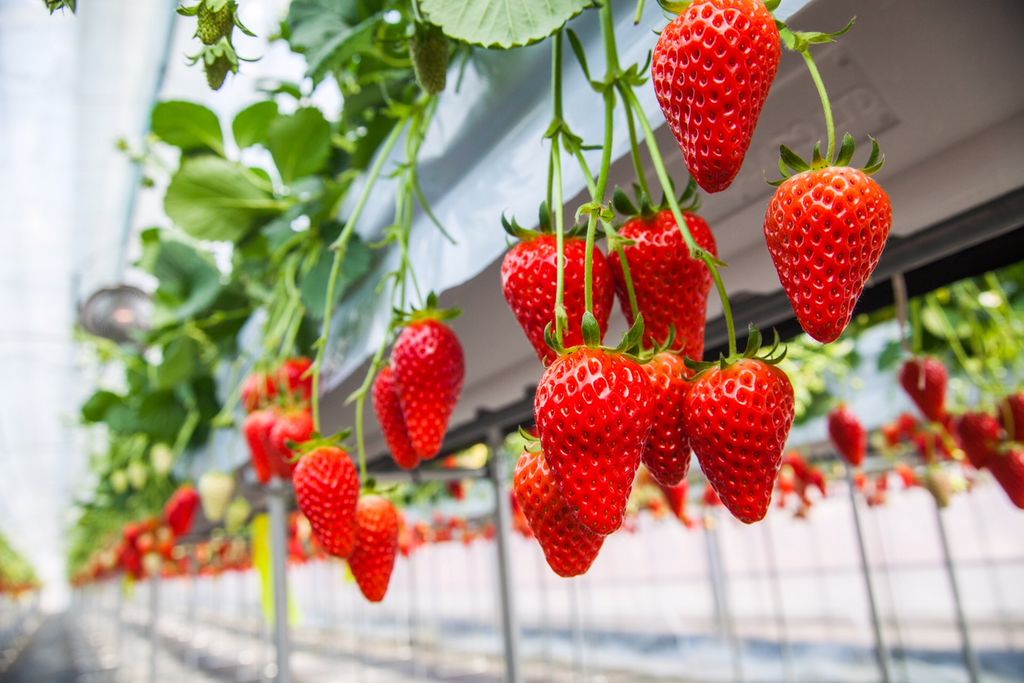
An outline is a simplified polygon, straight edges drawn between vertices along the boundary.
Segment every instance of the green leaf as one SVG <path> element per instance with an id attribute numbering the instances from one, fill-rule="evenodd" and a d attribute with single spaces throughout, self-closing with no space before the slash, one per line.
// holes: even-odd
<path id="1" fill-rule="evenodd" d="M 358 54 L 370 55 L 392 47 L 393 51 L 397 46 L 389 46 L 388 41 L 376 40 L 378 31 L 393 28 L 402 29 L 402 25 L 390 26 L 383 21 L 384 13 L 382 3 L 356 0 L 294 0 L 290 6 L 287 22 L 291 30 L 288 40 L 292 49 L 306 55 L 307 73 L 317 83 L 331 71 L 338 71 L 353 63 L 352 57 Z"/>
<path id="2" fill-rule="evenodd" d="M 486 47 L 508 48 L 526 45 L 546 38 L 592 3 L 588 0 L 465 0 L 459 3 L 448 0 L 420 0 L 419 8 L 430 22 L 441 27 L 445 34 L 452 38 L 474 45 Z"/>
<path id="3" fill-rule="evenodd" d="M 191 246 L 176 240 L 163 240 L 159 230 L 147 230 L 142 233 L 143 255 L 139 262 L 139 267 L 153 274 L 160 282 L 154 294 L 154 300 L 157 305 L 156 326 L 194 318 L 210 309 L 216 302 L 223 288 L 219 271 L 210 259 Z"/>
<path id="4" fill-rule="evenodd" d="M 301 108 L 291 115 L 277 118 L 270 126 L 268 133 L 268 146 L 284 182 L 289 185 L 296 179 L 315 173 L 323 167 L 330 153 L 330 126 L 320 111 L 315 108 Z"/>
<path id="5" fill-rule="evenodd" d="M 204 155 L 185 160 L 173 177 L 164 198 L 164 210 L 177 226 L 193 237 L 204 240 L 237 242 L 282 209 L 281 204 L 274 199 L 266 182 L 244 166 L 215 156 Z"/>
<path id="6" fill-rule="evenodd" d="M 163 389 L 170 389 L 189 379 L 195 370 L 198 362 L 198 350 L 194 341 L 187 337 L 179 337 L 174 339 L 165 347 L 161 364 L 156 368 L 156 385 Z"/>
<path id="7" fill-rule="evenodd" d="M 266 100 L 254 104 L 242 110 L 236 115 L 232 124 L 232 131 L 236 144 L 241 148 L 247 147 L 258 144 L 265 144 L 268 138 L 269 130 L 273 121 L 278 115 L 278 104 L 272 100 Z"/>
<path id="8" fill-rule="evenodd" d="M 82 418 L 87 422 L 98 422 L 104 419 L 105 415 L 112 407 L 123 403 L 123 398 L 119 395 L 109 391 L 103 390 L 98 390 L 82 405 L 81 410 Z"/>
<path id="9" fill-rule="evenodd" d="M 310 315 L 319 319 L 324 311 L 328 279 L 333 259 L 333 251 L 325 250 L 315 265 L 300 283 L 300 290 L 303 301 Z M 366 274 L 372 264 L 373 254 L 371 250 L 357 235 L 353 235 L 350 240 L 335 290 L 335 302 L 340 301 L 349 287 Z"/>
<path id="10" fill-rule="evenodd" d="M 165 101 L 157 104 L 153 109 L 151 117 L 151 131 L 165 142 L 187 151 L 207 149 L 223 156 L 223 135 L 217 115 L 209 109 L 199 104 L 185 101 Z"/>
<path id="11" fill-rule="evenodd" d="M 179 402 L 171 390 L 164 389 L 148 394 L 142 399 L 137 412 L 137 431 L 145 433 L 157 441 L 173 442 L 185 420 L 186 410 Z"/>

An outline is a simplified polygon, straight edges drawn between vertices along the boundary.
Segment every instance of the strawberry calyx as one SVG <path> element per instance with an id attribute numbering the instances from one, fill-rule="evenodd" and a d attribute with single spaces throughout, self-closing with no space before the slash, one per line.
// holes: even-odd
<path id="1" fill-rule="evenodd" d="M 549 323 L 545 329 L 545 339 L 548 345 L 560 356 L 569 354 L 581 348 L 593 348 L 626 356 L 639 363 L 647 363 L 652 356 L 644 351 L 643 344 L 644 326 L 642 313 L 637 316 L 633 324 L 624 334 L 618 345 L 614 347 L 606 346 L 601 344 L 601 331 L 597 320 L 591 311 L 586 311 L 583 316 L 581 322 L 581 327 L 584 340 L 584 344 L 566 348 L 555 336 L 553 323 Z"/>
<path id="2" fill-rule="evenodd" d="M 808 51 L 811 45 L 831 43 L 841 36 L 849 32 L 855 24 L 856 17 L 852 17 L 844 27 L 835 32 L 819 32 L 795 31 L 782 21 L 777 19 L 775 21 L 783 46 L 791 51 L 801 53 Z M 782 0 L 769 0 L 765 4 L 769 11 L 774 11 Z"/>
<path id="3" fill-rule="evenodd" d="M 815 145 L 811 162 L 809 163 L 785 145 L 780 145 L 780 158 L 778 167 L 782 177 L 773 181 L 769 181 L 769 185 L 778 186 L 790 177 L 799 173 L 811 170 L 819 170 L 831 167 L 848 167 L 855 152 L 856 142 L 852 135 L 846 133 L 833 160 L 822 156 L 819 142 Z M 868 175 L 872 175 L 882 168 L 885 160 L 875 137 L 869 136 L 872 146 L 870 155 L 864 166 L 858 169 Z"/>
<path id="4" fill-rule="evenodd" d="M 538 209 L 538 221 L 536 229 L 528 229 L 519 224 L 513 216 L 510 220 L 503 213 L 501 219 L 502 227 L 508 235 L 522 241 L 528 241 L 543 236 L 554 234 L 550 211 L 546 201 L 542 201 Z M 583 237 L 584 231 L 583 226 L 577 226 L 562 232 L 567 238 Z"/>
<path id="5" fill-rule="evenodd" d="M 295 454 L 289 461 L 290 464 L 294 464 L 304 456 L 322 447 L 335 447 L 344 450 L 348 450 L 344 442 L 351 434 L 351 429 L 346 429 L 329 436 L 323 436 L 318 434 L 314 434 L 313 438 L 302 442 L 295 442 L 287 439 L 286 444 Z"/>
<path id="6" fill-rule="evenodd" d="M 688 358 L 683 359 L 687 366 L 696 372 L 688 381 L 694 381 L 707 370 L 717 367 L 723 370 L 740 360 L 749 359 L 755 359 L 771 365 L 776 365 L 784 359 L 787 353 L 787 347 L 782 344 L 777 330 L 773 330 L 773 344 L 765 350 L 762 349 L 762 335 L 759 329 L 751 323 L 748 328 L 748 335 L 746 347 L 742 353 L 727 356 L 722 353 L 718 360 L 706 361 L 698 361 Z"/>
<path id="7" fill-rule="evenodd" d="M 442 309 L 438 307 L 438 295 L 434 292 L 429 292 L 423 308 L 409 311 L 403 311 L 396 309 L 393 316 L 392 329 L 400 328 L 427 321 L 444 321 L 456 318 L 463 312 L 459 308 Z"/>
<path id="8" fill-rule="evenodd" d="M 651 219 L 659 213 L 671 209 L 664 192 L 659 203 L 655 203 L 650 195 L 637 184 L 633 183 L 633 199 L 628 195 L 626 191 L 619 187 L 614 190 L 612 204 L 616 211 L 626 219 L 636 218 Z M 683 191 L 678 195 L 677 200 L 680 211 L 687 212 L 696 212 L 700 207 L 700 198 L 695 180 L 691 177 Z"/>

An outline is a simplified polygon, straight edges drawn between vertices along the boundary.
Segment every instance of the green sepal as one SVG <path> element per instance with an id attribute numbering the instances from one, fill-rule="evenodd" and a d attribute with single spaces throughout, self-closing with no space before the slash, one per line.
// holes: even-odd
<path id="1" fill-rule="evenodd" d="M 541 232 L 549 232 L 551 229 L 552 223 L 550 210 L 545 199 L 540 204 L 538 208 L 538 227 Z"/>
<path id="2" fill-rule="evenodd" d="M 525 450 L 533 452 L 532 448 L 537 448 L 540 444 L 540 440 L 539 436 L 521 425 L 518 428 L 519 435 L 525 442 Z"/>
<path id="3" fill-rule="evenodd" d="M 587 81 L 593 84 L 594 82 L 591 76 L 585 50 L 580 39 L 574 30 L 570 28 L 566 31 L 571 48 L 574 53 Z"/>
<path id="4" fill-rule="evenodd" d="M 764 5 L 770 12 L 774 12 L 780 5 L 782 0 L 765 0 Z"/>
<path id="5" fill-rule="evenodd" d="M 309 440 L 301 442 L 295 442 L 287 439 L 286 444 L 295 454 L 292 458 L 288 459 L 289 464 L 295 464 L 303 457 L 309 453 L 321 447 L 339 447 L 345 449 L 344 441 L 351 436 L 351 429 L 345 429 L 329 436 L 323 436 L 315 433 Z"/>
<path id="6" fill-rule="evenodd" d="M 836 166 L 847 166 L 852 159 L 855 149 L 856 143 L 852 135 L 846 133 L 843 137 L 841 145 L 833 164 Z"/>
<path id="7" fill-rule="evenodd" d="M 617 187 L 614 191 L 613 196 L 613 206 L 618 213 L 625 216 L 635 216 L 640 214 L 639 210 L 623 189 Z"/>
<path id="8" fill-rule="evenodd" d="M 876 139 L 868 136 L 872 143 L 872 149 L 865 166 L 862 170 L 868 175 L 870 175 L 880 170 L 884 163 L 884 155 L 881 154 L 879 145 Z"/>
<path id="9" fill-rule="evenodd" d="M 692 0 L 658 0 L 659 6 L 665 11 L 677 15 L 683 12 L 692 4 Z"/>
<path id="10" fill-rule="evenodd" d="M 835 32 L 808 32 L 794 31 L 783 22 L 776 19 L 776 24 L 779 30 L 781 41 L 788 50 L 796 52 L 805 52 L 811 45 L 831 43 L 851 30 L 857 17 L 853 17 L 843 28 Z"/>
<path id="11" fill-rule="evenodd" d="M 461 315 L 462 311 L 458 308 L 442 309 L 438 307 L 438 295 L 434 292 L 429 292 L 424 307 L 407 312 L 403 311 L 395 311 L 392 324 L 392 330 L 415 323 L 428 320 L 445 321 L 453 319 Z"/>
<path id="12" fill-rule="evenodd" d="M 806 171 L 810 169 L 809 164 L 792 150 L 784 145 L 780 145 L 780 168 L 782 168 L 781 163 L 790 169 L 791 174 Z"/>
<path id="13" fill-rule="evenodd" d="M 638 314 L 633 324 L 623 336 L 615 351 L 621 353 L 636 356 L 642 351 L 642 344 L 644 331 L 643 314 Z"/>
<path id="14" fill-rule="evenodd" d="M 179 6 L 176 10 L 177 14 L 184 16 L 197 16 L 200 6 L 203 2 L 200 2 L 195 5 L 191 7 Z"/>
<path id="15" fill-rule="evenodd" d="M 559 339 L 555 333 L 555 324 L 550 322 L 545 326 L 544 335 L 545 342 L 548 347 L 555 351 L 557 355 L 565 355 L 566 350 L 561 339 Z"/>
<path id="16" fill-rule="evenodd" d="M 596 318 L 591 311 L 586 311 L 582 318 L 582 329 L 584 344 L 589 347 L 596 347 L 601 345 L 602 338 L 600 327 Z"/>
<path id="17" fill-rule="evenodd" d="M 812 154 L 811 168 L 816 169 L 820 169 L 829 165 L 821 154 L 820 141 L 815 144 Z"/>

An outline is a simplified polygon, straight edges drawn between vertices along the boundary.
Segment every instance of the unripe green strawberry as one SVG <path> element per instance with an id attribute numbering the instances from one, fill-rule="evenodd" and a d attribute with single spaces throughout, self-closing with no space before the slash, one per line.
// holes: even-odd
<path id="1" fill-rule="evenodd" d="M 221 4 L 215 0 L 203 0 L 198 7 L 196 36 L 206 45 L 212 45 L 223 37 L 230 38 L 233 30 L 233 18 L 234 2 L 230 0 Z"/>
<path id="2" fill-rule="evenodd" d="M 211 62 L 205 64 L 205 73 L 209 87 L 213 90 L 219 90 L 225 81 L 228 72 L 233 70 L 232 65 L 229 59 L 223 55 L 217 57 Z"/>
<path id="3" fill-rule="evenodd" d="M 431 95 L 437 94 L 445 90 L 447 72 L 449 61 L 449 43 L 441 30 L 434 26 L 419 26 L 410 41 L 409 46 L 410 54 L 413 64 L 416 80 L 424 91 Z"/>

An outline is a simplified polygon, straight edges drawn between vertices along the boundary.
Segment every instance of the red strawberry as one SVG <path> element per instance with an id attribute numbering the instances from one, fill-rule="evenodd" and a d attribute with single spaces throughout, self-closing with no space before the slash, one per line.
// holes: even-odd
<path id="1" fill-rule="evenodd" d="M 1024 393 L 1017 393 L 1005 398 L 1000 407 L 999 413 L 1002 426 L 1006 430 L 1009 440 L 1020 442 L 1024 442 Z"/>
<path id="2" fill-rule="evenodd" d="M 515 471 L 513 489 L 515 498 L 524 514 L 531 530 L 541 546 L 548 564 L 557 575 L 564 577 L 577 576 L 586 573 L 601 549 L 605 537 L 594 533 L 579 523 L 571 508 L 562 497 L 543 453 L 526 450 L 520 457 Z"/>
<path id="3" fill-rule="evenodd" d="M 413 469 L 419 464 L 420 460 L 411 443 L 400 404 L 394 374 L 390 366 L 385 365 L 379 372 L 374 382 L 373 391 L 374 407 L 384 436 L 395 462 L 404 469 Z"/>
<path id="4" fill-rule="evenodd" d="M 652 429 L 643 451 L 642 461 L 656 481 L 663 486 L 673 486 L 684 480 L 689 469 L 691 457 L 690 446 L 686 430 L 684 404 L 689 385 L 686 379 L 694 374 L 679 356 L 669 352 L 658 353 L 649 363 L 642 365 L 649 378 L 654 412 L 654 420 Z"/>
<path id="5" fill-rule="evenodd" d="M 831 439 L 837 450 L 849 464 L 858 467 L 862 464 L 866 454 L 867 446 L 867 432 L 857 415 L 843 403 L 828 415 L 828 428 Z"/>
<path id="6" fill-rule="evenodd" d="M 167 502 L 164 509 L 164 517 L 170 527 L 174 537 L 179 537 L 185 534 L 191 529 L 200 501 L 199 495 L 191 484 L 184 484 L 174 492 Z"/>
<path id="7" fill-rule="evenodd" d="M 923 414 L 931 421 L 941 421 L 945 414 L 945 399 L 948 380 L 948 373 L 944 365 L 933 357 L 912 358 L 904 363 L 899 374 L 899 380 L 901 385 Z"/>
<path id="8" fill-rule="evenodd" d="M 721 498 L 710 482 L 705 488 L 702 501 L 705 506 L 712 507 L 716 507 L 722 504 Z"/>
<path id="9" fill-rule="evenodd" d="M 685 478 L 676 485 L 668 486 L 663 484 L 656 479 L 655 482 L 663 493 L 666 503 L 673 514 L 682 524 L 688 528 L 692 528 L 697 523 L 687 514 L 686 507 L 689 483 Z"/>
<path id="10" fill-rule="evenodd" d="M 664 29 L 653 53 L 652 80 L 661 109 L 681 148 L 690 173 L 701 187 L 709 192 L 718 192 L 728 188 L 740 169 L 763 106 L 778 69 L 781 53 L 780 35 L 772 15 L 761 0 L 695 0 Z"/>
<path id="11" fill-rule="evenodd" d="M 251 413 L 269 404 L 277 395 L 276 383 L 268 374 L 261 372 L 256 372 L 249 375 L 243 384 L 241 395 L 242 404 L 246 411 Z"/>
<path id="12" fill-rule="evenodd" d="M 295 395 L 303 402 L 309 401 L 312 394 L 312 374 L 307 374 L 312 366 L 312 360 L 306 357 L 298 357 L 286 360 L 276 372 L 276 379 L 278 384 L 286 388 L 291 394 Z"/>
<path id="13" fill-rule="evenodd" d="M 993 416 L 986 413 L 976 412 L 968 412 L 961 416 L 958 421 L 956 430 L 960 445 L 971 464 L 978 469 L 988 467 L 991 461 L 998 456 L 998 447 L 1003 435 L 1003 431 L 998 420 Z"/>
<path id="14" fill-rule="evenodd" d="M 258 480 L 265 485 L 270 481 L 272 473 L 269 450 L 269 438 L 270 432 L 277 420 L 277 413 L 269 409 L 261 409 L 249 414 L 244 424 L 244 433 L 249 446 L 252 465 Z"/>
<path id="15" fill-rule="evenodd" d="M 621 237 L 634 241 L 623 250 L 629 266 L 638 308 L 644 319 L 644 341 L 648 347 L 666 343 L 670 327 L 675 329 L 676 337 L 671 349 L 698 361 L 703 357 L 707 302 L 712 283 L 710 272 L 702 261 L 691 258 L 677 223 L 669 210 L 663 210 L 650 217 L 639 216 L 628 221 L 620 230 Z M 710 228 L 704 219 L 692 213 L 683 213 L 696 243 L 713 255 L 717 255 L 717 246 Z M 630 305 L 621 263 L 617 254 L 612 252 L 610 262 L 623 312 L 630 321 L 635 317 Z"/>
<path id="16" fill-rule="evenodd" d="M 451 415 L 459 398 L 465 374 L 463 350 L 458 338 L 448 326 L 433 317 L 414 321 L 405 327 L 399 335 L 392 351 L 391 362 L 397 385 L 400 402 L 411 442 L 417 454 L 424 459 L 434 458 L 440 451 Z"/>
<path id="17" fill-rule="evenodd" d="M 356 468 L 349 454 L 341 448 L 330 446 L 321 446 L 303 456 L 299 461 L 293 473 L 293 482 L 298 506 L 309 521 L 317 541 L 329 553 L 338 557 L 348 557 L 355 543 L 356 530 L 355 521 L 357 500 L 359 496 L 359 480 Z"/>
<path id="18" fill-rule="evenodd" d="M 879 184 L 863 171 L 846 166 L 830 167 L 806 170 L 785 180 L 777 189 L 769 205 L 764 222 L 764 234 L 776 270 L 802 328 L 812 337 L 824 343 L 835 341 L 848 326 L 857 302 L 878 262 L 887 241 L 892 222 L 892 208 L 888 196 Z"/>
<path id="19" fill-rule="evenodd" d="M 272 473 L 283 479 L 291 479 L 295 465 L 294 461 L 296 454 L 289 446 L 289 442 L 300 443 L 307 441 L 312 437 L 314 429 L 312 415 L 308 409 L 303 408 L 281 413 L 270 431 L 268 439 L 268 451 Z"/>
<path id="20" fill-rule="evenodd" d="M 545 328 L 554 321 L 557 273 L 557 249 L 555 235 L 531 233 L 519 230 L 526 237 L 507 252 L 502 262 L 501 273 L 503 293 L 516 318 L 542 362 L 547 366 L 558 354 L 545 343 Z M 567 238 L 564 243 L 565 268 L 563 301 L 569 324 L 562 341 L 567 348 L 583 344 L 581 320 L 585 310 L 584 280 L 586 244 L 583 239 Z M 614 298 L 614 285 L 605 255 L 595 247 L 593 261 L 593 294 L 594 310 L 602 335 L 606 332 Z"/>
<path id="21" fill-rule="evenodd" d="M 896 465 L 894 469 L 899 476 L 905 489 L 908 489 L 917 486 L 921 486 L 921 483 L 914 470 L 904 463 L 901 463 Z"/>
<path id="22" fill-rule="evenodd" d="M 597 348 L 582 347 L 569 354 L 558 358 L 548 367 L 541 379 L 535 395 L 535 417 L 544 453 L 563 497 L 581 523 L 595 533 L 608 535 L 620 527 L 644 446 L 652 426 L 654 411 L 648 377 L 639 364 L 623 355 Z"/>
<path id="23" fill-rule="evenodd" d="M 989 462 L 988 466 L 994 477 L 1004 490 L 1013 504 L 1019 508 L 1024 509 L 1024 448 L 1016 447 L 1006 452 L 997 453 Z"/>
<path id="24" fill-rule="evenodd" d="M 757 358 L 743 358 L 723 369 L 716 364 L 697 377 L 692 384 L 686 402 L 687 427 L 693 449 L 706 476 L 732 514 L 745 523 L 753 523 L 763 518 L 770 504 L 771 495 L 781 463 L 782 452 L 794 418 L 794 399 L 793 388 L 786 374 L 775 366 Z"/>
<path id="25" fill-rule="evenodd" d="M 359 499 L 356 511 L 356 543 L 348 558 L 349 566 L 364 596 L 371 602 L 380 602 L 386 594 L 398 550 L 399 523 L 397 510 L 390 500 L 376 495 L 367 495 Z"/>

